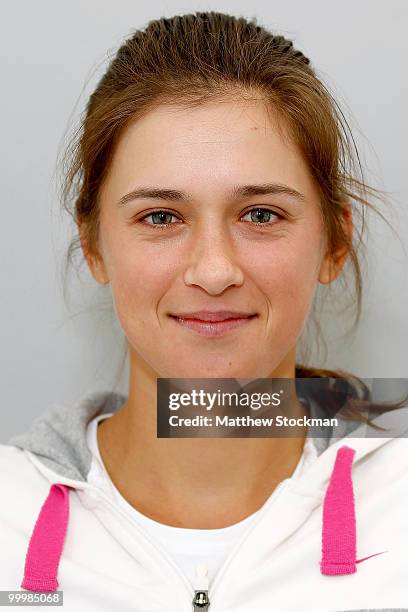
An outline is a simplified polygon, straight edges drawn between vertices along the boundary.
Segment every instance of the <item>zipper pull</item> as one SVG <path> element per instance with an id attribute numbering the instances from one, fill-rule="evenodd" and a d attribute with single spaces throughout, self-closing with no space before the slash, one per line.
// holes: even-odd
<path id="1" fill-rule="evenodd" d="M 194 595 L 192 603 L 194 612 L 207 612 L 210 604 L 208 593 L 208 568 L 203 564 L 199 564 L 201 565 L 196 566 L 196 577 Z"/>

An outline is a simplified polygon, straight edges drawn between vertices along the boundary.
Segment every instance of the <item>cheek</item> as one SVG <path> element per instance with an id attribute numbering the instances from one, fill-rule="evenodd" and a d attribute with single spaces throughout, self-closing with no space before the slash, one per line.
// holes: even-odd
<path id="1" fill-rule="evenodd" d="M 269 324 L 274 333 L 284 329 L 286 333 L 299 331 L 310 310 L 317 284 L 319 274 L 321 245 L 318 233 L 315 238 L 310 233 L 308 241 L 303 234 L 298 236 L 294 235 L 286 237 L 269 244 L 267 248 L 252 253 L 250 274 L 258 289 L 267 302 L 266 306 L 269 312 Z"/>
<path id="2" fill-rule="evenodd" d="M 128 337 L 133 336 L 141 330 L 145 332 L 147 324 L 157 321 L 156 311 L 161 298 L 165 293 L 175 269 L 174 262 L 170 259 L 171 255 L 162 253 L 157 250 L 153 253 L 142 245 L 123 239 L 115 242 L 112 238 L 109 250 L 109 258 L 107 265 L 116 313 L 124 331 Z"/>
<path id="3" fill-rule="evenodd" d="M 301 293 L 317 281 L 319 271 L 322 248 L 321 234 L 318 227 L 308 224 L 308 231 L 304 228 L 295 229 L 283 232 L 275 239 L 258 247 L 249 244 L 243 261 L 249 261 L 249 267 L 265 287 L 273 287 L 283 295 L 286 294 L 292 298 Z"/>
<path id="4" fill-rule="evenodd" d="M 264 279 L 265 284 L 264 287 L 265 293 L 269 288 L 271 297 L 276 297 L 289 302 L 297 301 L 302 302 L 314 289 L 318 275 L 318 261 L 310 251 L 302 256 L 298 253 L 292 252 L 286 248 L 278 253 L 272 254 Z"/>

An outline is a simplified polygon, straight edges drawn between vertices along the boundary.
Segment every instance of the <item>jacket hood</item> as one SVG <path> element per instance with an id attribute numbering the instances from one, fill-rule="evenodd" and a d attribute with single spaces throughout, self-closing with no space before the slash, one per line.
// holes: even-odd
<path id="1" fill-rule="evenodd" d="M 58 587 L 57 573 L 67 528 L 69 515 L 69 489 L 85 489 L 91 487 L 86 480 L 91 467 L 92 457 L 87 445 L 86 432 L 89 422 L 98 415 L 114 412 L 127 400 L 124 395 L 110 391 L 97 391 L 85 395 L 71 407 L 65 406 L 53 408 L 35 419 L 27 432 L 10 438 L 9 444 L 23 449 L 30 460 L 51 483 L 48 495 L 37 518 L 27 550 L 22 588 L 32 591 L 55 591 Z M 370 557 L 356 560 L 356 522 L 352 474 L 352 465 L 396 437 L 401 437 L 401 417 L 406 422 L 408 407 L 375 418 L 374 423 L 388 428 L 387 438 L 370 437 L 367 424 L 338 418 L 340 425 L 333 430 L 331 437 L 312 437 L 318 457 L 301 477 L 291 484 L 292 495 L 297 496 L 287 528 L 289 536 L 297 521 L 301 521 L 305 505 L 310 506 L 309 511 L 319 503 L 320 495 L 325 488 L 322 517 L 322 555 L 320 565 L 320 574 L 332 576 L 356 573 L 357 564 Z M 202 603 L 208 599 L 208 587 L 202 585 L 195 591 L 196 605 L 193 610 L 204 609 Z M 310 417 L 321 416 L 327 417 L 327 413 L 309 399 Z M 284 530 L 279 530 L 279 538 L 285 537 Z M 390 427 L 394 423 L 397 427 L 398 434 Z M 264 506 L 266 512 L 269 506 L 268 501 Z"/>

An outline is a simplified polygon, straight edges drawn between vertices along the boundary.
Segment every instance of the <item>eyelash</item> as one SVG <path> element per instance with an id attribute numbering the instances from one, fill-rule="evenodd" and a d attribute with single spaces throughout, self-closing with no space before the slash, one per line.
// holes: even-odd
<path id="1" fill-rule="evenodd" d="M 284 216 L 278 213 L 267 208 L 261 207 L 254 207 L 246 212 L 244 215 L 245 216 L 254 211 L 259 210 L 270 213 L 275 216 L 279 219 L 284 219 Z M 153 215 L 162 212 L 166 214 L 171 215 L 177 217 L 173 212 L 162 209 L 158 209 L 139 219 L 139 221 L 143 223 L 144 220 Z M 163 229 L 167 228 L 172 225 L 178 225 L 178 223 L 164 223 L 160 224 L 148 223 L 144 223 L 144 224 L 149 226 L 155 229 Z M 265 226 L 269 227 L 277 222 L 270 223 L 272 222 L 261 223 L 257 222 L 253 222 L 252 225 L 258 226 Z"/>

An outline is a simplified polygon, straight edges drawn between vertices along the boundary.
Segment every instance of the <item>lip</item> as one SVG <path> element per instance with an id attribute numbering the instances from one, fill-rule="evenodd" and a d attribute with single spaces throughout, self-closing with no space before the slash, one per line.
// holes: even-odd
<path id="1" fill-rule="evenodd" d="M 258 315 L 247 315 L 243 317 L 236 317 L 223 320 L 214 321 L 180 317 L 178 316 L 170 315 L 173 320 L 178 324 L 197 333 L 202 336 L 213 337 L 217 337 L 225 335 L 234 330 L 249 324 Z"/>
<path id="2" fill-rule="evenodd" d="M 202 310 L 188 313 L 178 313 L 170 315 L 179 318 L 206 321 L 216 322 L 223 321 L 227 319 L 236 319 L 247 318 L 253 316 L 253 313 L 243 312 L 239 311 L 221 310 L 214 311 L 208 310 Z"/>

